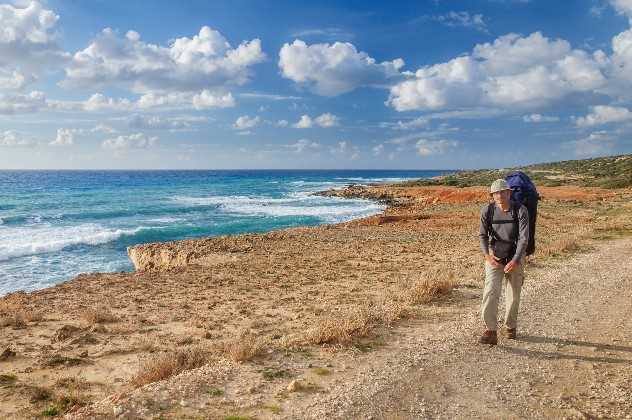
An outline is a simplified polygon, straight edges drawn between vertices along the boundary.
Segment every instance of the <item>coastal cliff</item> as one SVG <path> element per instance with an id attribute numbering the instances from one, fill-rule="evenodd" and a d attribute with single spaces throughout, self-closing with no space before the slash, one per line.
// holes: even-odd
<path id="1" fill-rule="evenodd" d="M 496 375 L 462 377 L 468 366 L 496 365 L 488 359 L 501 356 L 471 349 L 481 291 L 481 260 L 476 233 L 481 205 L 488 200 L 487 188 L 382 186 L 351 187 L 326 193 L 342 197 L 386 199 L 391 203 L 383 213 L 339 224 L 292 228 L 271 232 L 139 245 L 128 250 L 137 272 L 85 274 L 63 284 L 30 293 L 14 293 L 0 299 L 0 363 L 3 368 L 0 412 L 16 418 L 35 417 L 47 410 L 65 413 L 71 418 L 233 417 L 280 418 L 378 418 L 386 407 L 379 396 L 394 391 L 398 401 L 408 398 L 398 381 L 462 390 L 454 398 L 471 388 L 471 381 L 488 385 L 492 396 L 525 395 L 537 385 L 507 393 L 491 380 Z M 616 332 L 626 330 L 614 302 L 630 302 L 622 277 L 594 271 L 603 266 L 594 262 L 626 256 L 629 242 L 608 244 L 632 233 L 632 190 L 572 187 L 542 187 L 536 257 L 528 268 L 532 299 L 541 285 L 560 285 L 556 293 L 576 293 L 589 303 L 591 299 L 609 299 L 603 321 L 612 340 L 626 340 Z M 619 417 L 631 414 L 625 407 L 629 374 L 621 363 L 611 364 L 592 352 L 587 356 L 623 393 L 620 402 L 598 392 L 604 403 L 591 408 L 579 400 L 572 400 L 586 412 L 596 416 L 604 406 Z M 550 341 L 525 342 L 505 346 L 506 365 L 530 372 L 543 372 L 529 363 L 519 364 L 518 355 L 552 351 Z M 570 355 L 547 359 L 550 371 L 578 374 L 568 382 L 581 385 L 591 376 L 579 368 L 570 369 L 563 363 Z M 571 331 L 581 314 L 564 312 L 553 319 L 566 322 L 558 330 Z M 428 410 L 440 410 L 445 397 L 426 395 L 426 401 L 434 401 Z M 595 279 L 618 288 L 592 291 L 588 284 Z M 535 399 L 520 411 L 526 416 L 543 401 Z M 437 379 L 428 373 L 460 365 Z M 598 249 L 588 262 L 577 252 Z M 532 309 L 534 314 L 557 312 L 548 306 Z M 618 345 L 604 350 L 612 353 L 629 347 Z M 523 326 L 540 333 L 540 324 L 529 327 L 526 318 Z M 535 374 L 524 380 L 549 380 Z M 576 280 L 572 275 L 586 272 L 588 277 Z M 407 418 L 405 413 L 393 412 L 393 418 Z M 570 260 L 577 271 L 566 272 Z M 411 376 L 410 367 L 424 377 Z M 590 338 L 594 332 L 577 332 Z"/>

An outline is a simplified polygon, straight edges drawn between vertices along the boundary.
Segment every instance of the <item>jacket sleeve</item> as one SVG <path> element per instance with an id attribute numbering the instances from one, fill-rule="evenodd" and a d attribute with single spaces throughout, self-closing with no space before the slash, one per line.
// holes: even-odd
<path id="1" fill-rule="evenodd" d="M 488 227 L 487 216 L 489 205 L 482 207 L 480 218 L 479 236 L 480 240 L 480 247 L 483 254 L 488 255 L 489 253 L 489 236 Z"/>
<path id="2" fill-rule="evenodd" d="M 518 215 L 518 219 L 519 231 L 516 252 L 512 260 L 513 262 L 518 262 L 525 256 L 528 243 L 529 239 L 529 217 L 527 208 L 523 204 L 519 210 Z"/>

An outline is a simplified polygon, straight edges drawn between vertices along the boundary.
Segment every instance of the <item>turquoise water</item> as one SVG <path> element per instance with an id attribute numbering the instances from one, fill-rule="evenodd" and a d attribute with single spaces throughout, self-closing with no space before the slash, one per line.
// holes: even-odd
<path id="1" fill-rule="evenodd" d="M 17 290 L 32 290 L 56 284 L 84 272 L 132 271 L 133 267 L 127 257 L 126 247 L 141 243 L 250 232 L 261 232 L 293 226 L 340 222 L 381 212 L 383 206 L 375 202 L 312 196 L 312 192 L 344 186 L 351 183 L 389 182 L 439 175 L 442 171 L 0 171 L 0 295 Z"/>

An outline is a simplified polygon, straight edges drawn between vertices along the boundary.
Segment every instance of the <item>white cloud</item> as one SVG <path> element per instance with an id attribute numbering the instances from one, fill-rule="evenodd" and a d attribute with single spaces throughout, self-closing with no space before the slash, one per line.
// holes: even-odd
<path id="1" fill-rule="evenodd" d="M 401 82 L 392 87 L 387 104 L 399 111 L 468 108 L 492 106 L 527 108 L 548 104 L 558 100 L 571 93 L 592 91 L 604 86 L 606 82 L 598 59 L 580 50 L 573 50 L 565 40 L 551 40 L 536 32 L 526 37 L 513 34 L 501 36 L 492 43 L 478 44 L 471 54 L 458 57 L 447 62 L 424 67 L 417 71 L 414 78 Z"/>
<path id="2" fill-rule="evenodd" d="M 336 40 L 353 38 L 353 34 L 340 28 L 331 27 L 325 28 L 307 29 L 295 32 L 291 36 L 294 38 L 298 38 L 319 37 L 329 39 L 338 39 Z"/>
<path id="3" fill-rule="evenodd" d="M 0 4 L 0 71 L 13 74 L 14 79 L 12 83 L 0 82 L 5 88 L 18 89 L 36 79 L 39 72 L 53 68 L 68 58 L 68 54 L 63 52 L 57 44 L 57 36 L 54 29 L 59 17 L 53 11 L 45 9 L 38 1 L 22 2 L 22 5 Z"/>
<path id="4" fill-rule="evenodd" d="M 618 13 L 627 16 L 627 17 L 632 19 L 632 0 L 610 0 L 610 2 Z"/>
<path id="5" fill-rule="evenodd" d="M 426 126 L 430 121 L 430 119 L 426 117 L 418 117 L 414 119 L 407 121 L 397 121 L 397 123 L 393 123 L 387 122 L 381 123 L 380 126 L 384 128 L 390 128 L 394 130 L 410 130 L 420 128 Z"/>
<path id="6" fill-rule="evenodd" d="M 156 137 L 148 137 L 142 133 L 135 133 L 137 134 L 124 135 L 118 136 L 114 138 L 110 138 L 103 141 L 101 145 L 104 149 L 117 151 L 131 149 L 141 149 L 153 147 L 157 144 L 158 138 Z"/>
<path id="7" fill-rule="evenodd" d="M 604 11 L 606 7 L 602 5 L 594 5 L 590 7 L 589 11 L 590 15 L 591 15 L 598 18 L 602 16 L 603 12 Z"/>
<path id="8" fill-rule="evenodd" d="M 594 132 L 587 136 L 578 140 L 567 143 L 566 145 L 572 147 L 576 155 L 582 157 L 587 157 L 608 154 L 612 151 L 616 143 L 616 138 L 606 131 L 597 131 L 599 132 Z"/>
<path id="9" fill-rule="evenodd" d="M 339 118 L 336 116 L 330 113 L 325 113 L 315 118 L 315 123 L 319 126 L 325 128 L 333 127 L 338 125 L 339 123 Z"/>
<path id="10" fill-rule="evenodd" d="M 352 144 L 345 140 L 336 143 L 334 146 L 330 147 L 330 152 L 332 155 L 336 155 L 340 157 L 347 157 L 351 160 L 355 160 L 359 158 L 360 155 L 358 147 Z"/>
<path id="11" fill-rule="evenodd" d="M 458 142 L 444 139 L 438 140 L 418 139 L 415 145 L 417 152 L 420 156 L 425 157 L 439 154 L 443 154 L 449 150 L 454 148 L 458 146 Z"/>
<path id="12" fill-rule="evenodd" d="M 276 126 L 279 127 L 287 127 L 289 124 L 290 123 L 286 120 L 279 120 L 276 122 Z"/>
<path id="13" fill-rule="evenodd" d="M 83 109 L 87 111 L 125 111 L 132 110 L 134 107 L 131 101 L 127 99 L 119 99 L 109 98 L 100 93 L 96 93 L 91 96 L 83 105 Z"/>
<path id="14" fill-rule="evenodd" d="M 92 95 L 85 101 L 71 101 L 49 100 L 45 102 L 50 110 L 68 111 L 111 112 L 124 112 L 143 111 L 149 109 L 192 109 L 201 110 L 213 108 L 221 108 L 235 106 L 234 97 L 229 93 L 216 95 L 207 90 L 204 90 L 196 94 L 188 92 L 157 93 L 153 92 L 147 93 L 141 96 L 135 101 L 127 98 L 116 98 L 108 97 L 99 92 Z"/>
<path id="15" fill-rule="evenodd" d="M 440 23 L 449 27 L 459 27 L 472 28 L 482 32 L 488 32 L 486 23 L 483 14 L 471 14 L 466 11 L 451 11 L 442 15 L 425 16 L 422 20 L 429 19 Z"/>
<path id="16" fill-rule="evenodd" d="M 300 139 L 295 143 L 283 146 L 290 149 L 296 153 L 301 153 L 309 149 L 320 149 L 320 144 L 307 139 Z"/>
<path id="17" fill-rule="evenodd" d="M 28 94 L 0 94 L 0 114 L 11 114 L 30 113 L 35 112 L 47 106 L 44 92 L 34 91 Z"/>
<path id="18" fill-rule="evenodd" d="M 110 126 L 103 124 L 98 124 L 90 131 L 94 133 L 99 133 L 112 134 L 116 132 L 116 131 L 117 130 Z"/>
<path id="19" fill-rule="evenodd" d="M 382 154 L 384 150 L 384 145 L 382 144 L 378 144 L 372 148 L 372 153 L 373 151 L 374 156 L 378 156 Z"/>
<path id="20" fill-rule="evenodd" d="M 399 70 L 405 64 L 401 58 L 388 62 L 378 63 L 365 52 L 358 52 L 353 44 L 337 42 L 330 44 L 326 43 L 309 45 L 300 40 L 296 40 L 291 44 L 285 43 L 279 53 L 279 66 L 283 76 L 299 84 L 304 85 L 317 94 L 325 96 L 334 96 L 342 94 L 363 86 L 381 85 L 394 78 L 400 76 Z"/>
<path id="21" fill-rule="evenodd" d="M 294 128 L 311 128 L 317 126 L 324 128 L 330 128 L 339 125 L 339 118 L 331 113 L 324 113 L 317 117 L 313 118 L 308 115 L 302 115 L 298 122 L 293 125 Z"/>
<path id="22" fill-rule="evenodd" d="M 237 118 L 237 119 L 233 125 L 233 129 L 238 130 L 248 130 L 257 126 L 261 121 L 260 116 L 251 117 L 247 115 L 244 115 Z"/>
<path id="23" fill-rule="evenodd" d="M 70 146 L 74 144 L 77 137 L 88 135 L 92 133 L 107 134 L 111 134 L 116 133 L 116 130 L 112 127 L 103 124 L 99 124 L 90 129 L 78 128 L 58 128 L 57 131 L 56 138 L 48 144 L 58 146 Z"/>
<path id="24" fill-rule="evenodd" d="M 560 120 L 559 117 L 555 116 L 547 116 L 540 114 L 536 113 L 532 113 L 534 114 L 524 115 L 522 118 L 524 122 L 531 123 L 540 123 L 557 122 Z"/>
<path id="25" fill-rule="evenodd" d="M 49 144 L 59 146 L 69 146 L 74 144 L 76 132 L 75 130 L 64 128 L 58 128 L 56 138 Z"/>
<path id="26" fill-rule="evenodd" d="M 620 33 L 612 38 L 611 46 L 613 51 L 610 57 L 601 56 L 603 66 L 607 68 L 610 80 L 609 84 L 603 91 L 611 96 L 628 100 L 632 98 L 632 28 Z"/>
<path id="27" fill-rule="evenodd" d="M 29 83 L 33 80 L 33 76 L 26 76 L 18 71 L 14 70 L 0 68 L 0 89 L 5 90 L 21 90 Z"/>
<path id="28" fill-rule="evenodd" d="M 72 61 L 66 68 L 66 78 L 64 85 L 92 86 L 107 85 L 121 85 L 131 87 L 133 91 L 142 93 L 153 92 L 186 91 L 190 92 L 221 87 L 228 85 L 242 85 L 249 80 L 251 67 L 265 58 L 259 38 L 244 42 L 233 49 L 226 39 L 217 31 L 205 26 L 200 29 L 199 33 L 191 38 L 184 37 L 175 39 L 168 47 L 143 42 L 137 32 L 128 31 L 123 38 L 110 28 L 104 29 L 87 48 L 74 54 Z"/>
<path id="29" fill-rule="evenodd" d="M 137 101 L 137 107 L 141 109 L 146 109 L 164 107 L 179 107 L 192 102 L 192 98 L 191 95 L 180 92 L 160 93 L 150 92 L 142 95 Z"/>
<path id="30" fill-rule="evenodd" d="M 583 128 L 610 123 L 628 121 L 632 120 L 632 113 L 627 108 L 600 105 L 592 107 L 592 112 L 584 117 L 580 117 L 575 120 L 576 125 Z"/>
<path id="31" fill-rule="evenodd" d="M 277 94 L 255 93 L 240 93 L 239 96 L 244 98 L 253 99 L 259 99 L 276 101 L 291 100 L 299 100 L 303 98 L 297 96 L 281 95 Z"/>
<path id="32" fill-rule="evenodd" d="M 208 118 L 204 117 L 180 116 L 182 117 L 165 117 L 134 114 L 128 120 L 128 124 L 130 128 L 144 130 L 166 130 L 175 131 L 192 130 L 196 125 L 208 122 Z"/>
<path id="33" fill-rule="evenodd" d="M 37 143 L 29 139 L 22 137 L 18 132 L 11 130 L 7 130 L 9 131 L 0 132 L 0 147 L 31 147 L 36 145 Z"/>
<path id="34" fill-rule="evenodd" d="M 302 129 L 307 128 L 311 128 L 313 125 L 313 120 L 307 115 L 303 115 L 298 122 L 293 125 L 294 128 L 300 128 Z"/>
<path id="35" fill-rule="evenodd" d="M 193 96 L 192 101 L 194 108 L 198 110 L 214 108 L 226 108 L 235 106 L 235 102 L 234 98 L 231 93 L 223 94 L 225 95 L 219 94 L 219 95 L 211 93 L 210 91 L 205 89 L 201 92 Z"/>

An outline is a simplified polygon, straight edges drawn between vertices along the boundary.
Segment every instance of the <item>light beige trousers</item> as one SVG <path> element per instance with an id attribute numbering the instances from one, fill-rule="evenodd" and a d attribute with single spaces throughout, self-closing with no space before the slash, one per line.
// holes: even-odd
<path id="1" fill-rule="evenodd" d="M 505 285 L 505 326 L 508 328 L 516 328 L 520 299 L 521 290 L 524 280 L 524 257 L 518 266 L 508 274 L 503 273 L 504 266 L 494 267 L 486 261 L 485 264 L 485 280 L 481 311 L 481 315 L 487 329 L 493 331 L 497 331 L 498 323 L 497 315 L 502 286 Z"/>

